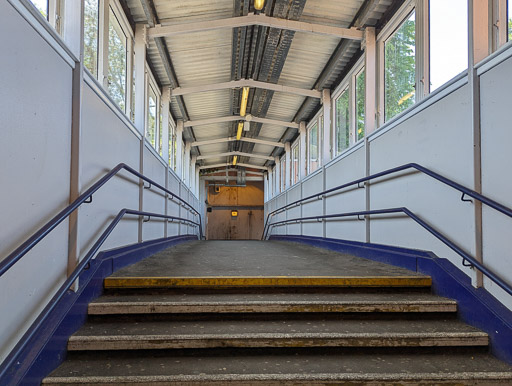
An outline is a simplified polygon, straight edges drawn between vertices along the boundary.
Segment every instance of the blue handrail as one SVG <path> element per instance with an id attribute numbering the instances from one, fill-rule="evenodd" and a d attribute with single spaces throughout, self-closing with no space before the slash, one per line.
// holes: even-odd
<path id="1" fill-rule="evenodd" d="M 463 258 L 463 265 L 465 261 L 469 261 L 470 265 L 474 266 L 509 294 L 512 295 L 512 287 L 496 274 L 466 252 L 459 246 L 446 237 L 446 236 L 434 228 L 425 221 L 405 207 L 400 207 L 398 208 L 394 208 L 374 210 L 354 212 L 339 213 L 326 215 L 312 216 L 289 219 L 271 223 L 264 234 L 264 239 L 266 239 L 269 230 L 275 226 L 287 223 L 336 218 L 358 216 L 366 216 L 382 214 L 404 213 L 429 232 L 451 249 Z"/>
<path id="2" fill-rule="evenodd" d="M 200 213 L 192 206 L 187 202 L 172 192 L 124 163 L 120 163 L 83 193 L 72 203 L 61 211 L 15 250 L 0 262 L 0 277 L 6 272 L 18 261 L 63 221 L 75 210 L 85 202 L 92 198 L 93 194 L 97 191 L 107 182 L 119 172 L 125 170 L 165 192 L 171 196 L 171 199 L 176 199 L 188 207 L 190 211 L 194 212 L 199 218 L 199 231 L 200 239 L 202 239 L 202 226 Z"/>
<path id="3" fill-rule="evenodd" d="M 41 326 L 55 308 L 60 300 L 64 297 L 71 286 L 87 266 L 117 225 L 125 215 L 133 215 L 153 217 L 158 218 L 162 218 L 168 220 L 185 222 L 200 227 L 201 224 L 188 219 L 148 212 L 133 210 L 124 208 L 120 211 L 83 258 L 70 276 L 65 281 L 17 344 L 0 366 L 0 381 L 10 371 L 12 372 L 19 356 L 28 343 L 36 334 Z"/>
<path id="4" fill-rule="evenodd" d="M 427 168 L 415 163 L 406 164 L 364 177 L 332 188 L 309 196 L 295 201 L 268 213 L 266 219 L 262 236 L 262 240 L 264 238 L 270 217 L 284 210 L 289 207 L 297 205 L 302 202 L 310 200 L 314 198 L 318 198 L 322 196 L 345 188 L 388 175 L 409 169 L 415 169 L 463 193 L 461 199 L 464 199 L 465 195 L 469 196 L 494 209 L 512 218 L 512 209 L 505 206 L 483 195 L 435 172 Z"/>

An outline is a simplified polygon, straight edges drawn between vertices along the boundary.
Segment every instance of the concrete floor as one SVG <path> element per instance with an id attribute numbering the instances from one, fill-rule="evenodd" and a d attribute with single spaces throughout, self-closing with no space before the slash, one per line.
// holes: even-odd
<path id="1" fill-rule="evenodd" d="M 387 276 L 414 276 L 419 274 L 409 270 L 357 257 L 352 255 L 340 253 L 297 243 L 274 241 L 194 241 L 181 244 L 167 249 L 151 257 L 116 272 L 110 277 L 166 277 L 233 276 Z"/>

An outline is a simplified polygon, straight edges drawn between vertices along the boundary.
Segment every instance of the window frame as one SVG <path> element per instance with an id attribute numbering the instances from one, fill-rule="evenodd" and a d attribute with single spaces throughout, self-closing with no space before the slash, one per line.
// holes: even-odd
<path id="1" fill-rule="evenodd" d="M 323 117 L 323 107 L 308 123 L 306 127 L 306 149 L 307 175 L 311 174 L 322 167 L 322 134 L 322 123 L 321 121 Z M 317 127 L 317 161 L 318 165 L 315 170 L 311 170 L 311 162 L 310 155 L 311 151 L 310 138 L 310 131 L 316 123 Z"/>
<path id="2" fill-rule="evenodd" d="M 290 148 L 290 163 L 291 161 L 290 169 L 291 173 L 290 180 L 290 186 L 292 186 L 296 184 L 300 181 L 300 138 L 297 138 L 292 144 Z M 297 165 L 295 165 L 294 156 L 294 151 L 297 150 Z M 297 180 L 294 179 L 297 174 Z"/>
<path id="3" fill-rule="evenodd" d="M 159 145 L 160 122 L 159 118 L 161 109 L 161 90 L 158 85 L 152 73 L 149 68 L 148 64 L 146 62 L 145 67 L 146 65 L 145 96 L 145 124 L 144 137 L 150 146 L 158 153 Z M 155 145 L 153 146 L 147 137 L 147 131 L 149 127 L 149 109 L 150 89 L 153 90 L 156 97 L 155 106 Z"/>

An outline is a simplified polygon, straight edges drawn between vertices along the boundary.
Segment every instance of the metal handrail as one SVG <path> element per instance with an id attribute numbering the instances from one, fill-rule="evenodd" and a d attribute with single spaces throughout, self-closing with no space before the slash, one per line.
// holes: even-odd
<path id="1" fill-rule="evenodd" d="M 60 300 L 64 297 L 71 286 L 77 279 L 82 272 L 89 264 L 92 259 L 120 221 L 126 214 L 131 215 L 145 216 L 159 218 L 163 218 L 167 220 L 185 222 L 200 227 L 201 224 L 188 219 L 148 212 L 126 209 L 121 210 L 91 248 L 72 273 L 61 286 L 30 327 L 4 361 L 0 367 L 0 380 L 4 379 L 3 378 L 16 362 L 18 357 L 31 339 L 35 336 L 41 326 L 55 308 Z"/>
<path id="2" fill-rule="evenodd" d="M 465 201 L 464 196 L 467 195 L 496 210 L 512 218 L 512 209 L 505 206 L 483 195 L 435 172 L 427 168 L 415 163 L 409 163 L 403 165 L 370 175 L 329 189 L 309 196 L 295 201 L 268 213 L 266 219 L 262 236 L 262 241 L 264 238 L 270 217 L 292 206 L 298 205 L 302 202 L 317 198 L 341 189 L 368 181 L 388 175 L 409 169 L 415 169 L 451 187 L 462 193 L 461 200 Z"/>
<path id="3" fill-rule="evenodd" d="M 334 218 L 358 216 L 366 216 L 382 214 L 403 213 L 420 225 L 429 232 L 451 249 L 463 258 L 463 265 L 468 266 L 465 262 L 468 261 L 470 262 L 469 266 L 474 266 L 490 279 L 494 282 L 510 295 L 512 295 L 512 286 L 507 283 L 491 270 L 487 268 L 480 262 L 466 252 L 459 246 L 449 239 L 443 234 L 434 228 L 425 221 L 405 207 L 397 207 L 399 208 L 394 208 L 375 210 L 341 213 L 325 215 L 304 217 L 285 220 L 280 221 L 270 224 L 269 228 L 274 226 L 292 222 L 296 222 Z M 265 240 L 267 236 L 268 230 L 264 235 Z"/>
<path id="4" fill-rule="evenodd" d="M 55 216 L 15 250 L 0 262 L 0 277 L 6 272 L 18 261 L 45 237 L 74 211 L 85 202 L 90 204 L 93 194 L 120 171 L 124 169 L 130 173 L 149 183 L 149 187 L 154 186 L 167 193 L 171 196 L 171 199 L 176 199 L 187 206 L 193 212 L 199 217 L 199 231 L 200 239 L 202 239 L 202 226 L 201 215 L 194 207 L 171 191 L 162 186 L 124 163 L 120 163 L 83 193 L 74 201 Z"/>

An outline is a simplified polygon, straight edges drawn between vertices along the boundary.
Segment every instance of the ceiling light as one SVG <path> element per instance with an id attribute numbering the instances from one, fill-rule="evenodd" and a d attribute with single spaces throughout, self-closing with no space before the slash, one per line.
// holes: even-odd
<path id="1" fill-rule="evenodd" d="M 242 123 L 244 122 L 239 122 L 237 131 L 236 140 L 240 140 L 244 124 Z"/>
<path id="2" fill-rule="evenodd" d="M 266 0 L 254 0 L 254 8 L 259 11 L 263 9 L 265 1 Z"/>
<path id="3" fill-rule="evenodd" d="M 242 117 L 246 115 L 246 109 L 248 100 L 249 88 L 250 87 L 243 87 L 242 97 L 241 99 L 240 114 Z"/>
<path id="4" fill-rule="evenodd" d="M 233 162 L 232 165 L 235 166 L 237 162 L 237 156 L 236 154 L 233 158 Z"/>
<path id="5" fill-rule="evenodd" d="M 247 121 L 243 123 L 243 130 L 246 131 L 250 131 L 250 122 L 247 122 Z"/>

